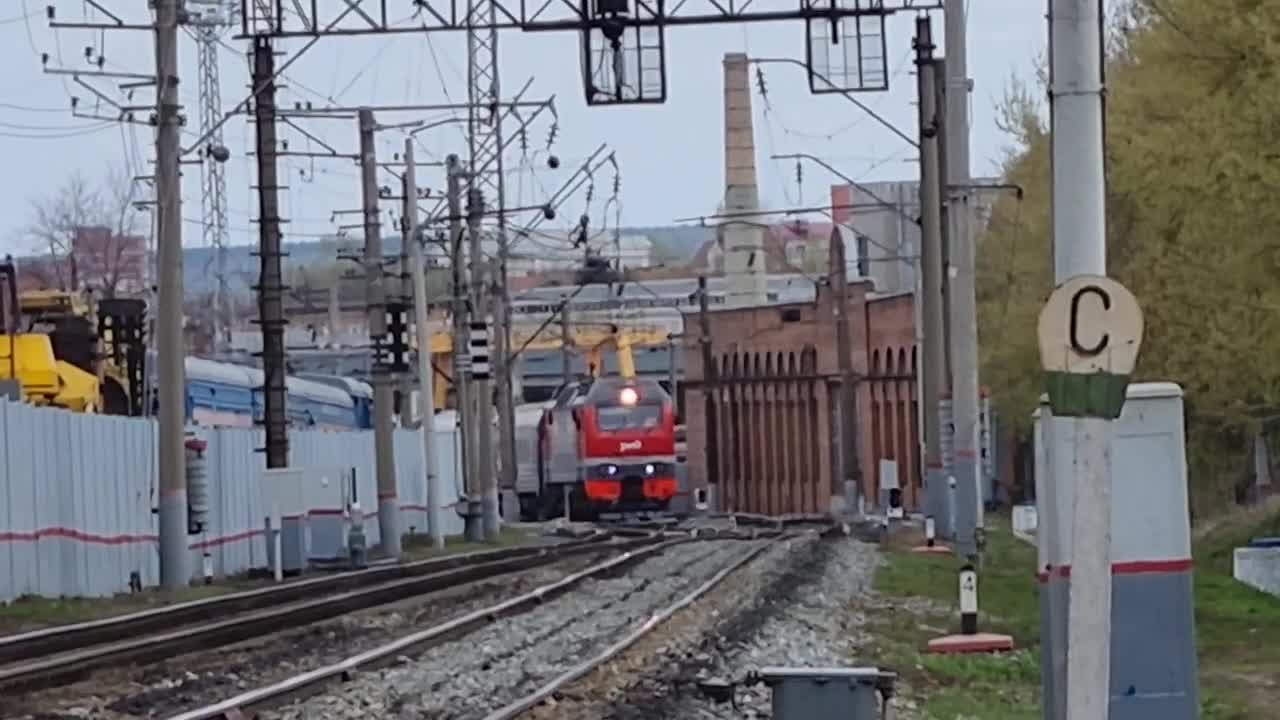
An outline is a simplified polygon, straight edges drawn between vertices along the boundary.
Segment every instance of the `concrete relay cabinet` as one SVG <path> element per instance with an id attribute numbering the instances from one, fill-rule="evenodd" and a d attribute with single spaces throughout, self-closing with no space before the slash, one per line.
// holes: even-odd
<path id="1" fill-rule="evenodd" d="M 1174 383 L 1130 384 L 1123 413 L 1113 424 L 1111 553 L 1112 585 L 1110 716 L 1112 720 L 1193 720 L 1198 717 L 1197 664 L 1195 646 L 1191 548 L 1182 389 Z M 1071 522 L 1074 505 L 1074 424 L 1071 418 L 1054 418 L 1044 397 L 1035 418 L 1038 563 L 1042 617 L 1042 671 L 1045 678 L 1045 703 L 1061 712 L 1065 707 L 1065 657 L 1070 579 Z"/>

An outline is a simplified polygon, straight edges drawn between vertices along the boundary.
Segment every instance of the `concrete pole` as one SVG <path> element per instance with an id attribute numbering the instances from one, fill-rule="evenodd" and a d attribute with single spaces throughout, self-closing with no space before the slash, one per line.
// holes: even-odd
<path id="1" fill-rule="evenodd" d="M 683 422 L 684 418 L 679 401 L 678 389 L 679 369 L 679 359 L 677 353 L 676 335 L 669 332 L 667 340 L 668 362 L 668 383 L 669 391 L 676 413 L 678 422 Z"/>
<path id="2" fill-rule="evenodd" d="M 451 285 L 454 335 L 453 340 L 453 381 L 462 455 L 463 489 L 465 506 L 462 513 L 465 519 L 471 516 L 469 501 L 475 493 L 475 478 L 474 413 L 471 402 L 469 331 L 469 295 L 465 263 L 461 192 L 463 172 L 457 154 L 449 154 L 446 159 L 446 197 L 449 216 L 449 248 L 452 280 Z M 474 540 L 469 520 L 466 537 Z"/>
<path id="3" fill-rule="evenodd" d="M 572 321 L 571 310 L 567 296 L 563 302 L 560 313 L 561 332 L 562 380 L 566 386 L 573 380 L 573 368 L 572 363 L 573 355 L 572 350 L 573 346 Z"/>
<path id="4" fill-rule="evenodd" d="M 364 248 L 364 261 L 366 276 L 368 332 L 377 343 L 384 342 L 387 330 L 382 260 L 381 225 L 379 218 L 374 116 L 372 110 L 362 108 L 359 112 L 360 150 L 365 243 Z M 387 557 L 399 559 L 401 555 L 399 524 L 399 510 L 394 451 L 393 419 L 394 380 L 380 357 L 375 359 L 373 370 L 375 450 L 379 524 L 382 548 Z"/>
<path id="5" fill-rule="evenodd" d="M 497 325 L 493 329 L 495 368 L 498 383 L 496 397 L 500 455 L 501 483 L 495 482 L 492 515 L 486 515 L 486 532 L 492 527 L 494 539 L 499 529 L 500 517 L 497 495 L 499 484 L 514 494 L 516 475 L 515 419 L 515 400 L 512 387 L 515 368 L 511 356 L 511 311 L 507 272 L 509 252 L 509 237 L 507 231 L 504 158 L 506 149 L 502 127 L 503 112 L 494 112 L 490 125 L 490 132 L 496 145 L 493 161 L 495 174 L 498 252 L 497 265 L 493 269 L 494 287 L 492 297 L 494 318 Z M 490 32 L 490 49 L 493 66 L 490 94 L 493 99 L 501 98 L 501 88 L 498 55 L 499 32 Z M 489 13 L 491 22 L 496 20 L 497 4 L 490 1 Z"/>
<path id="6" fill-rule="evenodd" d="M 944 537 L 949 537 L 946 479 L 941 453 L 941 426 L 938 403 L 939 395 L 946 384 L 944 321 L 942 282 L 941 189 L 938 110 L 936 86 L 937 65 L 933 58 L 934 47 L 930 17 L 921 15 L 916 22 L 916 47 L 920 156 L 921 253 L 920 266 L 922 341 L 921 403 L 920 407 L 924 428 L 926 483 L 926 514 L 934 518 L 936 527 L 940 525 Z"/>
<path id="7" fill-rule="evenodd" d="M 833 227 L 830 238 L 829 259 L 829 276 L 833 294 L 833 319 L 836 325 L 837 361 L 841 378 L 839 402 L 841 437 L 841 466 L 843 478 L 841 493 L 844 498 L 846 514 L 859 508 L 857 499 L 863 496 L 861 464 L 858 449 L 856 397 L 856 378 L 853 368 L 853 352 L 847 295 L 848 284 L 846 255 L 843 239 L 838 229 Z M 878 504 L 878 498 L 869 498 L 869 504 Z"/>
<path id="8" fill-rule="evenodd" d="M 1102 12 L 1100 0 L 1050 0 L 1052 192 L 1055 286 L 1081 274 L 1106 275 L 1106 245 L 1102 50 Z M 1076 475 L 1072 530 L 1065 693 L 1067 720 L 1104 720 L 1109 717 L 1111 641 L 1111 423 L 1104 418 L 1072 418 Z"/>
<path id="9" fill-rule="evenodd" d="M 953 475 L 957 483 L 955 540 L 957 553 L 976 559 L 979 549 L 979 538 L 984 524 L 981 482 L 978 361 L 975 281 L 975 255 L 971 224 L 968 95 L 965 0 L 945 0 L 946 29 L 947 113 L 946 129 L 949 135 L 947 154 L 949 220 L 952 228 L 950 262 L 952 328 L 951 332 L 953 373 L 952 384 L 953 420 L 955 426 Z"/>
<path id="10" fill-rule="evenodd" d="M 705 455 L 706 476 L 704 484 L 709 491 L 720 482 L 720 460 L 719 389 L 718 381 L 719 377 L 712 346 L 709 304 L 708 284 L 706 276 L 698 276 L 698 297 L 699 349 L 702 365 L 702 388 L 706 421 Z"/>
<path id="11" fill-rule="evenodd" d="M 472 402 L 475 457 L 472 466 L 476 473 L 468 501 L 468 524 L 475 527 L 468 531 L 468 537 L 478 540 L 490 537 L 487 521 L 490 486 L 494 484 L 492 441 L 492 393 L 488 373 L 475 373 L 475 359 L 472 351 Z M 484 194 L 474 186 L 474 179 L 468 192 L 467 217 L 469 247 L 471 306 L 470 327 L 473 332 L 481 322 L 488 329 L 488 308 L 482 240 L 482 221 L 484 209 Z M 496 515 L 496 485 L 493 499 Z"/>
<path id="12" fill-rule="evenodd" d="M 428 308 L 424 258 L 418 223 L 416 173 L 412 138 L 406 138 L 404 156 L 406 164 L 405 177 L 406 213 L 406 240 L 409 246 L 411 283 L 414 303 L 414 322 L 416 335 L 419 402 L 426 482 L 426 498 L 429 534 L 434 548 L 444 548 L 444 540 L 437 453 L 435 446 L 434 419 L 434 380 L 431 359 L 431 330 Z"/>
<path id="13" fill-rule="evenodd" d="M 283 309 L 284 284 L 282 270 L 281 226 L 277 156 L 278 151 L 276 117 L 275 53 L 270 38 L 256 37 L 253 42 L 252 87 L 261 89 L 253 102 L 258 176 L 257 180 L 260 272 L 259 287 L 259 320 L 262 338 L 263 394 L 266 455 L 266 467 L 283 468 L 288 466 L 289 446 L 287 405 L 285 327 L 287 323 Z"/>
<path id="14" fill-rule="evenodd" d="M 950 403 L 952 373 L 952 329 L 951 300 L 953 291 L 948 271 L 951 266 L 951 225 L 948 204 L 950 200 L 946 188 L 949 176 L 948 165 L 949 130 L 947 126 L 946 57 L 936 57 L 933 62 L 933 73 L 936 96 L 936 124 L 939 129 L 937 141 L 940 193 L 942 203 L 941 222 L 941 261 L 942 273 L 941 284 L 943 300 L 943 352 L 944 382 L 939 391 L 940 397 L 945 396 Z M 951 477 L 953 461 L 950 440 L 950 416 L 948 411 L 946 422 L 940 427 L 945 436 L 943 440 L 942 463 L 947 476 Z"/>
<path id="15" fill-rule="evenodd" d="M 161 585 L 168 590 L 186 587 L 190 580 L 184 438 L 185 406 L 184 402 L 183 277 L 180 159 L 181 118 L 179 112 L 177 33 L 179 0 L 158 0 L 155 41 L 157 83 L 156 190 L 158 224 L 159 286 L 157 340 L 159 395 L 159 520 Z"/>
<path id="16" fill-rule="evenodd" d="M 510 309 L 505 277 L 505 260 L 500 260 L 497 274 L 493 285 L 492 304 L 495 325 L 492 331 L 494 368 L 496 380 L 496 408 L 500 473 L 495 479 L 495 493 L 507 490 L 514 493 L 516 477 L 516 452 L 514 440 L 514 419 L 515 401 L 513 384 L 518 372 L 517 365 L 510 356 Z M 495 503 L 493 521 L 500 523 L 499 505 Z M 505 240 L 499 241 L 505 246 Z"/>
<path id="17" fill-rule="evenodd" d="M 401 175 L 402 194 L 401 223 L 401 243 L 399 260 L 400 284 L 400 295 L 403 302 L 409 302 L 414 297 L 410 255 L 410 245 L 416 241 L 416 236 L 411 233 L 409 216 L 416 210 L 416 183 L 410 188 L 410 170 L 407 168 L 405 173 Z M 396 381 L 399 398 L 398 406 L 399 424 L 400 428 L 411 428 L 414 409 L 412 398 L 415 382 L 413 373 L 406 372 L 400 374 Z"/>

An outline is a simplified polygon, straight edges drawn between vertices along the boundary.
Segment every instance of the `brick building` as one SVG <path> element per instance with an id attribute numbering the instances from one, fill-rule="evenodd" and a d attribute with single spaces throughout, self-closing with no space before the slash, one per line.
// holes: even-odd
<path id="1" fill-rule="evenodd" d="M 720 483 L 715 490 L 722 509 L 770 514 L 823 513 L 857 501 L 846 497 L 840 477 L 838 396 L 840 385 L 831 289 L 821 284 L 815 301 L 709 311 L 711 354 L 719 377 L 714 386 Z M 847 301 L 852 334 L 853 369 L 857 377 L 857 434 L 862 496 L 874 503 L 879 494 L 879 460 L 896 459 L 906 507 L 917 508 L 921 497 L 913 296 L 909 294 L 869 296 L 870 282 L 862 278 L 848 285 Z M 691 489 L 708 484 L 708 422 L 703 383 L 705 374 L 696 314 L 688 314 L 683 342 L 685 412 Z"/>

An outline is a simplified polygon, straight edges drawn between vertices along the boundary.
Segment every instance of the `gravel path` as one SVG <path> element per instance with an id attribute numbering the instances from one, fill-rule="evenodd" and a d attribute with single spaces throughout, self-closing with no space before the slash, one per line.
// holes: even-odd
<path id="1" fill-rule="evenodd" d="M 391 719 L 472 720 L 526 695 L 576 663 L 613 643 L 639 621 L 684 595 L 752 546 L 744 542 L 721 540 L 678 545 L 625 571 L 621 577 L 593 580 L 527 613 L 503 619 L 461 640 L 433 649 L 428 656 L 356 679 L 333 694 L 316 696 L 296 705 L 263 714 L 264 720 L 353 720 L 374 717 Z"/>
<path id="2" fill-rule="evenodd" d="M 697 686 L 703 679 L 737 680 L 751 670 L 767 666 L 844 666 L 873 663 L 870 659 L 858 663 L 858 647 L 864 644 L 862 606 L 880 555 L 875 547 L 849 538 L 819 540 L 811 536 L 793 541 L 766 556 L 754 572 L 727 580 L 726 587 L 693 605 L 615 660 L 562 692 L 556 701 L 534 710 L 530 720 L 709 720 L 771 717 L 769 692 L 764 688 L 741 688 L 737 691 L 738 711 L 728 704 L 718 705 L 703 697 Z"/>
<path id="3" fill-rule="evenodd" d="M 410 599 L 263 638 L 141 667 L 104 671 L 83 682 L 0 701 L 0 720 L 69 720 L 80 718 L 99 720 L 164 717 L 221 700 L 232 695 L 345 659 L 349 656 L 383 644 L 410 631 L 437 624 L 554 582 L 601 561 L 611 553 L 605 552 L 570 557 L 553 564 Z"/>

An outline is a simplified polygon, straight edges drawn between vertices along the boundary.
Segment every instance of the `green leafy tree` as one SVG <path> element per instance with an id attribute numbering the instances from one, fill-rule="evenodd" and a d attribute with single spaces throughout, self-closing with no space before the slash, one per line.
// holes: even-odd
<path id="1" fill-rule="evenodd" d="M 1177 381 L 1185 390 L 1194 498 L 1202 509 L 1225 500 L 1245 472 L 1248 441 L 1263 416 L 1276 413 L 1280 392 L 1280 223 L 1280 123 L 1280 3 L 1251 0 L 1133 0 L 1116 16 L 1108 46 L 1106 124 L 1107 143 L 1108 271 L 1136 293 L 1148 322 L 1136 379 Z M 1050 138 L 1041 108 L 1028 88 L 1013 86 L 1002 105 L 1004 124 L 1014 142 L 1003 168 L 1006 177 L 1027 189 L 1023 201 L 1000 200 L 979 250 L 979 301 L 985 383 L 993 387 L 1002 414 L 1025 432 L 1040 389 L 1034 327 L 1039 309 L 1052 286 L 1050 191 Z"/>

